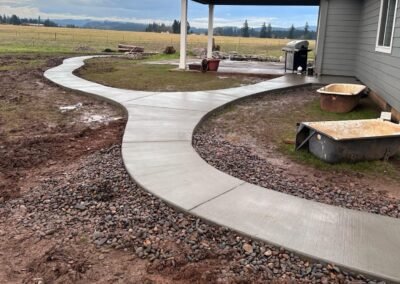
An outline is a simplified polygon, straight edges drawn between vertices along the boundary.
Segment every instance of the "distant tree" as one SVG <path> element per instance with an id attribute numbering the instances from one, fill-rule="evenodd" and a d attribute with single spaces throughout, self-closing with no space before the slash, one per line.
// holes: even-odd
<path id="1" fill-rule="evenodd" d="M 260 33 L 260 38 L 266 38 L 267 36 L 267 27 L 265 22 L 264 22 L 261 28 Z"/>
<path id="2" fill-rule="evenodd" d="M 154 22 L 152 23 L 147 26 L 145 31 L 148 32 L 158 32 L 156 26 L 157 28 L 157 24 Z"/>
<path id="3" fill-rule="evenodd" d="M 176 20 L 175 19 L 172 25 L 172 32 L 178 34 L 180 34 L 181 26 L 181 22 Z M 187 22 L 187 32 L 190 33 L 190 24 L 191 23 Z"/>
<path id="4" fill-rule="evenodd" d="M 288 38 L 291 39 L 292 39 L 296 36 L 295 35 L 296 30 L 293 24 L 292 25 L 289 30 L 288 34 Z"/>
<path id="5" fill-rule="evenodd" d="M 175 20 L 174 21 L 172 25 L 172 32 L 175 34 L 179 34 L 180 32 L 180 25 L 179 21 Z"/>
<path id="6" fill-rule="evenodd" d="M 190 33 L 190 31 L 191 27 L 189 22 L 187 22 L 187 33 L 191 34 Z"/>
<path id="7" fill-rule="evenodd" d="M 246 19 L 245 21 L 241 31 L 242 32 L 242 36 L 245 37 L 249 37 L 250 35 L 249 27 L 248 22 Z"/>
<path id="8" fill-rule="evenodd" d="M 223 36 L 224 34 L 224 28 L 222 27 L 216 27 L 214 30 L 214 35 L 219 36 Z"/>
<path id="9" fill-rule="evenodd" d="M 310 37 L 309 25 L 308 22 L 306 22 L 304 30 L 304 39 L 309 39 Z"/>
<path id="10" fill-rule="evenodd" d="M 171 28 L 166 26 L 164 23 L 160 24 L 153 22 L 146 27 L 145 31 L 148 32 L 158 32 L 156 33 L 166 32 L 171 30 Z"/>
<path id="11" fill-rule="evenodd" d="M 266 37 L 268 38 L 272 38 L 272 28 L 271 23 L 269 23 L 267 29 L 267 33 Z"/>
<path id="12" fill-rule="evenodd" d="M 250 37 L 259 37 L 260 35 L 260 33 L 253 28 L 250 28 L 250 32 L 249 30 Z"/>
<path id="13" fill-rule="evenodd" d="M 49 27 L 57 27 L 58 25 L 54 22 L 49 19 L 48 19 L 43 22 L 44 26 Z"/>
<path id="14" fill-rule="evenodd" d="M 9 21 L 10 24 L 15 25 L 21 25 L 21 21 L 16 15 L 12 15 Z"/>

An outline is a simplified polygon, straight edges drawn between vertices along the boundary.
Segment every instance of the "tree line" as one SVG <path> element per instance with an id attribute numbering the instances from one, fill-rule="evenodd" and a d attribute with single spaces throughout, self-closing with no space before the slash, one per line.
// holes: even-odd
<path id="1" fill-rule="evenodd" d="M 0 15 L 0 24 L 20 25 L 32 24 L 37 25 L 42 25 L 48 27 L 57 27 L 58 25 L 54 22 L 48 19 L 42 21 L 40 17 L 36 19 L 30 18 L 21 18 L 15 15 L 9 16 L 4 15 Z"/>
<path id="2" fill-rule="evenodd" d="M 316 39 L 316 31 L 311 31 L 308 23 L 305 24 L 304 28 L 299 29 L 294 27 L 294 24 L 288 29 L 275 29 L 271 26 L 271 22 L 267 25 L 265 22 L 259 29 L 250 28 L 247 19 L 241 28 L 235 27 L 218 27 L 214 28 L 214 35 L 221 36 L 251 37 L 270 38 L 278 38 L 301 39 Z M 155 22 L 148 25 L 145 32 L 167 32 L 176 34 L 180 34 L 180 21 L 174 19 L 172 25 L 168 25 L 156 23 Z M 188 33 L 190 33 L 191 28 L 189 23 L 187 23 Z M 203 28 L 203 32 L 207 34 L 207 30 Z"/>
<path id="3" fill-rule="evenodd" d="M 181 22 L 177 20 L 174 20 L 172 24 L 172 25 L 169 26 L 164 24 L 163 22 L 162 24 L 156 23 L 154 22 L 148 25 L 145 31 L 148 32 L 168 32 L 176 34 L 179 34 L 181 29 Z M 191 29 L 190 24 L 188 21 L 187 26 L 187 30 L 189 34 Z"/>
<path id="4" fill-rule="evenodd" d="M 237 30 L 236 32 L 243 37 L 249 37 L 272 38 L 278 38 L 301 39 L 316 39 L 316 31 L 311 31 L 307 21 L 303 29 L 296 29 L 292 23 L 291 27 L 287 30 L 273 30 L 273 29 L 270 23 L 268 25 L 264 22 L 259 31 L 255 30 L 254 28 L 250 28 L 247 19 L 244 23 L 242 28 Z M 225 33 L 221 35 L 226 35 Z"/>

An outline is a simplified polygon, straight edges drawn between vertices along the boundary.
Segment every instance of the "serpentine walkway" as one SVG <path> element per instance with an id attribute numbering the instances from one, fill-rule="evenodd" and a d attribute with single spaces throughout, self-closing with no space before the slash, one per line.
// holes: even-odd
<path id="1" fill-rule="evenodd" d="M 327 83 L 331 80 L 344 80 L 336 77 L 319 79 L 292 75 L 288 75 L 254 85 L 216 91 L 176 92 L 161 93 L 126 90 L 108 87 L 79 78 L 71 74 L 74 70 L 84 65 L 84 61 L 92 56 L 66 59 L 63 64 L 45 72 L 45 77 L 57 84 L 67 88 L 98 96 L 122 105 L 127 111 L 129 116 L 122 144 L 122 155 L 127 170 L 134 180 L 143 188 L 174 206 L 202 218 L 272 244 L 278 245 L 311 258 L 336 264 L 342 267 L 365 274 L 395 282 L 400 282 L 400 220 L 383 216 L 336 207 L 303 199 L 263 188 L 250 184 L 219 171 L 203 161 L 192 147 L 192 134 L 199 122 L 211 111 L 228 103 L 247 96 L 271 91 L 316 83 Z"/>

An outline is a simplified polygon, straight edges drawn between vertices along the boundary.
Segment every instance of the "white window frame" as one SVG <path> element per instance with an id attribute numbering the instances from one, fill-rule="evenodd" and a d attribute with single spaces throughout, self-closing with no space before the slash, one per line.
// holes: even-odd
<path id="1" fill-rule="evenodd" d="M 399 0 L 394 0 L 396 1 L 395 8 L 393 23 L 392 32 L 390 42 L 390 46 L 383 46 L 379 45 L 379 38 L 381 31 L 381 26 L 383 10 L 383 0 L 380 0 L 380 9 L 378 26 L 376 42 L 376 46 L 375 51 L 385 53 L 391 54 L 392 52 L 393 42 L 395 30 L 397 16 L 398 4 Z"/>

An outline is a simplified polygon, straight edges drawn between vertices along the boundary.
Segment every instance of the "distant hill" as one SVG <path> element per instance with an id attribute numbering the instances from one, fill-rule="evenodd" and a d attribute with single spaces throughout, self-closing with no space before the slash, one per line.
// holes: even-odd
<path id="1" fill-rule="evenodd" d="M 145 31 L 147 24 L 127 22 L 109 21 L 95 21 L 88 19 L 77 20 L 73 19 L 62 19 L 60 20 L 52 20 L 56 23 L 61 26 L 73 25 L 77 27 L 99 29 L 111 30 L 132 31 Z M 198 34 L 203 34 L 207 32 L 207 28 L 201 28 L 191 27 L 191 32 Z M 280 31 L 284 32 L 289 30 L 289 28 L 277 27 L 272 27 L 272 31 Z M 309 26 L 309 30 L 314 33 L 317 29 L 317 26 Z M 232 28 L 237 30 L 242 27 L 218 27 L 221 28 Z M 297 30 L 304 30 L 304 26 L 300 27 L 296 27 Z M 254 30 L 258 32 L 260 31 L 261 27 L 254 28 Z"/>
<path id="2" fill-rule="evenodd" d="M 58 25 L 62 26 L 66 26 L 71 25 L 82 28 L 87 28 L 100 29 L 109 30 L 132 31 L 145 31 L 147 24 L 135 23 L 128 22 L 108 21 L 94 21 L 89 19 L 85 20 L 85 19 L 81 20 L 69 19 L 64 19 L 60 20 L 54 20 Z"/>
<path id="3" fill-rule="evenodd" d="M 137 23 L 123 22 L 103 21 L 104 22 L 98 21 L 91 21 L 82 26 L 85 28 L 101 29 L 108 30 L 130 31 L 145 31 L 148 25 L 146 24 Z"/>
<path id="4" fill-rule="evenodd" d="M 82 27 L 86 24 L 92 20 L 88 19 L 78 20 L 72 19 L 54 19 L 56 20 L 52 20 L 60 26 L 62 26 L 73 25 L 78 27 Z"/>

